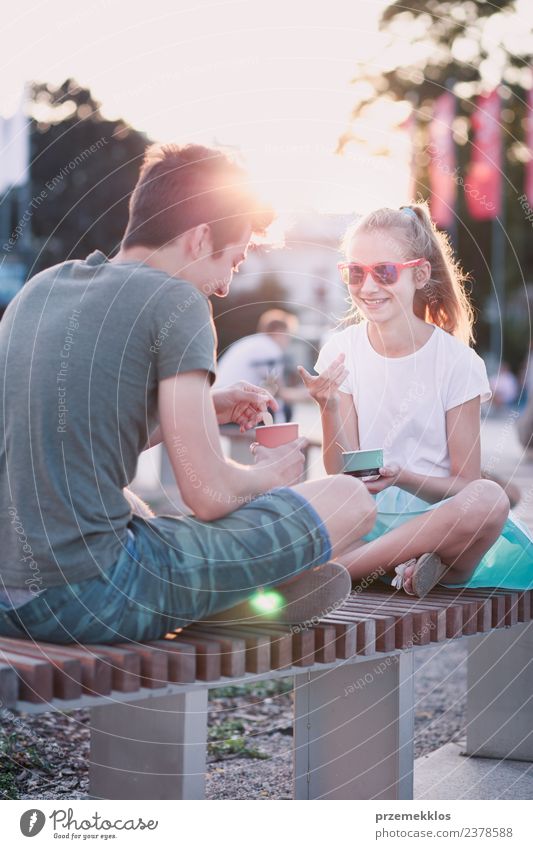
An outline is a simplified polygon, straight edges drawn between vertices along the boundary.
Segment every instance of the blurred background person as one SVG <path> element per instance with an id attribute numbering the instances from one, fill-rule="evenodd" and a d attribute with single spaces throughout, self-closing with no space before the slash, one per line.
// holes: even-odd
<path id="1" fill-rule="evenodd" d="M 222 388 L 243 381 L 265 388 L 274 396 L 280 405 L 280 409 L 273 415 L 276 423 L 292 421 L 292 405 L 300 401 L 308 401 L 307 391 L 301 385 L 296 368 L 289 351 L 290 345 L 298 329 L 298 317 L 281 309 L 271 309 L 262 314 L 259 320 L 256 333 L 245 337 L 232 344 L 220 358 L 217 369 L 216 388 Z"/>
<path id="2" fill-rule="evenodd" d="M 521 366 L 520 373 L 520 380 L 522 404 L 523 407 L 533 396 L 533 342 L 531 342 Z"/>
<path id="3" fill-rule="evenodd" d="M 517 401 L 519 392 L 519 381 L 507 362 L 502 362 L 497 373 L 490 377 L 490 386 L 493 392 L 492 403 L 494 408 L 498 410 L 511 407 Z"/>
<path id="4" fill-rule="evenodd" d="M 533 435 L 533 343 L 531 343 L 522 368 L 521 375 L 522 394 L 526 399 L 516 424 L 518 437 L 522 447 L 529 451 L 532 449 Z"/>

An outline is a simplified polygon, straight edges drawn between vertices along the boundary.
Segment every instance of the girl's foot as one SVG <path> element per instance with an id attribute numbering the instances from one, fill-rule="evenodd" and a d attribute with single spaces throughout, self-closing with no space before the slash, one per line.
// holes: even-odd
<path id="1" fill-rule="evenodd" d="M 439 581 L 448 568 L 436 553 L 426 553 L 417 558 L 413 558 L 395 567 L 396 574 L 391 584 L 398 589 L 403 589 L 407 594 L 423 598 Z"/>

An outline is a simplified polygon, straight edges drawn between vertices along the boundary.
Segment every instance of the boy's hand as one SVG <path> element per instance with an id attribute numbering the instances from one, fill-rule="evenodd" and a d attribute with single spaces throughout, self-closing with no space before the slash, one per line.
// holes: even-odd
<path id="1" fill-rule="evenodd" d="M 269 408 L 275 411 L 279 410 L 279 405 L 272 395 L 265 389 L 243 381 L 239 381 L 235 384 L 221 389 L 213 389 L 211 394 L 215 408 L 218 424 L 235 423 L 239 425 L 241 432 L 251 429 L 263 420 L 263 414 Z"/>
<path id="2" fill-rule="evenodd" d="M 256 442 L 251 444 L 250 449 L 256 458 L 256 465 L 268 468 L 275 475 L 278 480 L 277 486 L 291 486 L 301 481 L 304 470 L 305 458 L 304 450 L 308 442 L 305 438 L 301 437 L 276 448 L 268 448 Z"/>

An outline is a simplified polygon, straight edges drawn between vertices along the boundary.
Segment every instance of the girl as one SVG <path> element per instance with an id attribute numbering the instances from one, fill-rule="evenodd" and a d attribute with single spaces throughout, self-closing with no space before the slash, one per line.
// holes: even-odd
<path id="1" fill-rule="evenodd" d="M 348 289 L 357 321 L 334 335 L 321 350 L 316 366 L 317 378 L 300 368 L 300 375 L 321 410 L 324 464 L 329 475 L 342 472 L 342 450 L 383 448 L 385 460 L 379 477 L 364 481 L 377 502 L 378 516 L 373 531 L 342 560 L 356 581 L 377 569 L 397 572 L 392 584 L 422 598 L 437 582 L 462 587 L 533 588 L 533 539 L 523 524 L 509 517 L 509 500 L 495 482 L 480 478 L 480 404 L 492 397 L 484 363 L 471 347 L 473 314 L 464 289 L 464 276 L 455 261 L 447 238 L 436 230 L 423 203 L 396 210 L 381 209 L 365 217 L 350 230 L 344 242 L 348 261 L 339 263 L 341 277 Z"/>

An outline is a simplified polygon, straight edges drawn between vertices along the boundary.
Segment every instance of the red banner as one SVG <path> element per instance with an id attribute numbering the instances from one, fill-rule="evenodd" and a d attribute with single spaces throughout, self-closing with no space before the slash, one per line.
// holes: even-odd
<path id="1" fill-rule="evenodd" d="M 416 129 L 416 121 L 414 105 L 411 111 L 405 121 L 400 124 L 398 129 L 402 131 L 405 135 L 405 139 L 408 150 L 407 154 L 409 171 L 406 194 L 406 202 L 411 203 L 415 202 L 417 193 L 415 157 L 416 143 L 415 139 Z"/>
<path id="2" fill-rule="evenodd" d="M 529 160 L 526 165 L 525 180 L 525 184 L 524 188 L 528 203 L 533 207 L 533 88 L 529 90 L 527 103 L 526 124 L 526 141 L 529 152 Z"/>
<path id="3" fill-rule="evenodd" d="M 502 141 L 500 117 L 500 97 L 498 91 L 495 90 L 488 94 L 479 96 L 476 100 L 476 108 L 472 117 L 473 137 L 470 164 L 464 186 L 467 207 L 471 217 L 480 220 L 488 220 L 496 218 L 501 214 L 502 196 Z"/>
<path id="4" fill-rule="evenodd" d="M 429 132 L 430 143 L 428 149 L 430 158 L 429 169 L 429 177 L 431 194 L 430 207 L 432 218 L 439 227 L 449 228 L 454 224 L 455 206 L 457 191 L 456 154 L 452 131 L 452 127 L 456 110 L 454 95 L 450 92 L 446 92 L 435 100 L 433 119 L 430 125 Z"/>

